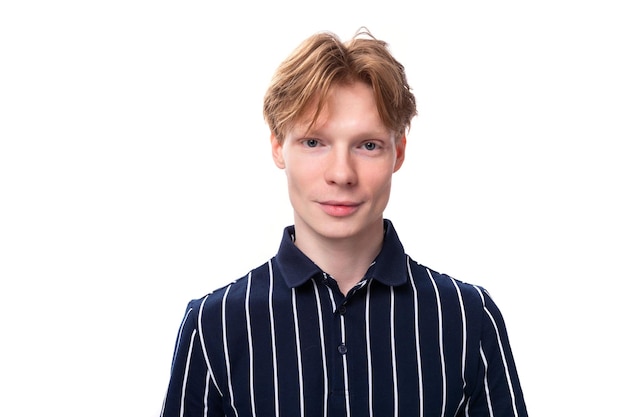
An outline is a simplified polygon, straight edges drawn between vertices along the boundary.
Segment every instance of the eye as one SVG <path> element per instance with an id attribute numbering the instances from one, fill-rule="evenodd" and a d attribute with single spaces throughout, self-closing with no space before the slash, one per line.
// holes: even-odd
<path id="1" fill-rule="evenodd" d="M 377 149 L 378 147 L 378 145 L 374 142 L 367 142 L 363 144 L 363 148 L 369 151 L 372 151 Z"/>
<path id="2" fill-rule="evenodd" d="M 306 147 L 312 148 L 318 146 L 319 142 L 317 139 L 307 139 L 303 142 Z"/>

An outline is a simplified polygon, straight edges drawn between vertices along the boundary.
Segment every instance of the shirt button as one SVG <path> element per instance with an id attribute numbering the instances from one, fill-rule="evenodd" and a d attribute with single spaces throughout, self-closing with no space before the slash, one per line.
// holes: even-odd
<path id="1" fill-rule="evenodd" d="M 338 313 L 342 315 L 346 313 L 346 309 L 345 305 L 340 305 L 338 309 Z"/>
<path id="2" fill-rule="evenodd" d="M 340 344 L 338 347 L 338 352 L 343 355 L 345 355 L 347 352 L 347 348 L 345 344 Z"/>

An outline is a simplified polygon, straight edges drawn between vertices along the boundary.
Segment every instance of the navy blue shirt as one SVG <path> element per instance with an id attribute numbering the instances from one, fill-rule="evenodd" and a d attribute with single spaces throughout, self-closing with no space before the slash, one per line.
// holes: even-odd
<path id="1" fill-rule="evenodd" d="M 385 235 L 382 249 L 361 281 L 344 296 L 333 278 L 320 269 L 293 244 L 294 228 L 286 227 L 277 256 L 236 281 L 188 304 L 177 338 L 169 385 L 163 406 L 162 417 L 235 416 L 239 417 L 410 416 L 442 417 L 453 416 L 528 416 L 502 316 L 489 294 L 481 287 L 464 283 L 419 264 L 406 255 L 391 222 L 385 219 Z"/>

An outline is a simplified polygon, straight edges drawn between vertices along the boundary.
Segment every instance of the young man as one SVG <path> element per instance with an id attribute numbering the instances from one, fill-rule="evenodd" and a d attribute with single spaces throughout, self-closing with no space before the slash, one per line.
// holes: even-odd
<path id="1" fill-rule="evenodd" d="M 407 83 L 403 66 L 392 57 L 385 43 L 363 32 L 344 44 L 332 33 L 319 33 L 306 40 L 279 67 L 264 99 L 264 114 L 271 133 L 272 154 L 276 165 L 285 171 L 295 224 L 286 228 L 276 256 L 233 283 L 189 304 L 177 339 L 168 391 L 164 402 L 162 416 L 260 416 L 381 416 L 527 416 L 526 409 L 502 316 L 485 289 L 455 280 L 418 264 L 406 255 L 391 222 L 382 217 L 390 195 L 392 175 L 404 163 L 406 133 L 416 112 L 415 100 Z"/>

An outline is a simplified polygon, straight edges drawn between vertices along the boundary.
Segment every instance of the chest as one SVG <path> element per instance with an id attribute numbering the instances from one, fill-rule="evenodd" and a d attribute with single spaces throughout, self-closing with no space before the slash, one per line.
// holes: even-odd
<path id="1" fill-rule="evenodd" d="M 223 305 L 220 332 L 209 338 L 209 356 L 217 382 L 224 394 L 224 400 L 244 415 L 246 410 L 257 415 L 298 415 L 305 409 L 305 415 L 406 415 L 415 415 L 420 409 L 430 415 L 453 415 L 464 400 L 469 376 L 475 366 L 471 335 L 457 306 L 453 308 L 450 300 L 430 300 L 410 288 L 377 290 L 367 287 L 350 297 L 344 298 L 325 286 L 313 286 L 306 291 L 277 294 L 272 297 L 250 298 L 243 304 Z"/>

